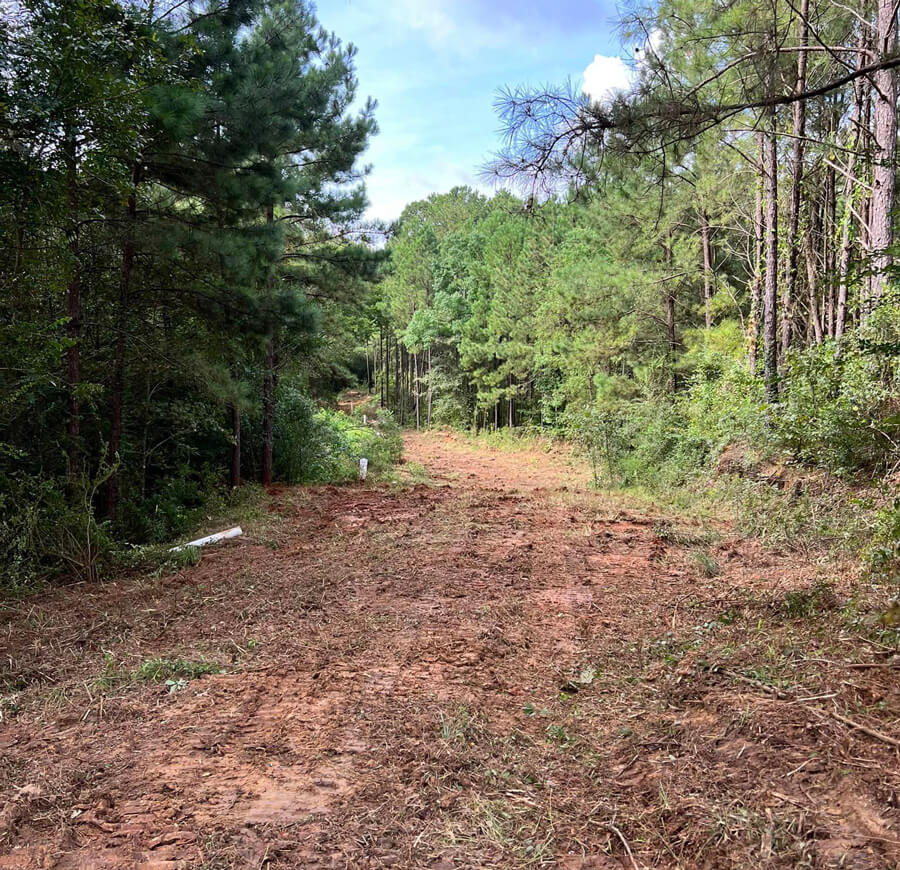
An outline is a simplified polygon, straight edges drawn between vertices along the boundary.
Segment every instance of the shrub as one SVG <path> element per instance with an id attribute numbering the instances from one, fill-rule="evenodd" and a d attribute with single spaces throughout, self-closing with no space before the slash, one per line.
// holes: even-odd
<path id="1" fill-rule="evenodd" d="M 211 514 L 221 512 L 226 505 L 227 491 L 222 476 L 208 465 L 194 470 L 188 465 L 180 465 L 173 476 L 163 481 L 158 490 L 147 497 L 129 499 L 122 503 L 119 530 L 121 537 L 135 543 L 166 543 L 194 530 Z"/>
<path id="2" fill-rule="evenodd" d="M 849 343 L 838 360 L 831 342 L 792 355 L 786 370 L 780 402 L 771 415 L 773 435 L 781 448 L 790 452 L 806 464 L 822 466 L 838 474 L 884 468 L 896 454 L 896 442 L 900 429 L 900 421 L 893 406 L 897 393 L 896 379 L 875 354 L 863 351 L 856 343 Z"/>
<path id="3" fill-rule="evenodd" d="M 889 506 L 884 507 L 875 513 L 875 528 L 870 546 L 865 554 L 865 561 L 871 573 L 879 579 L 894 581 L 900 576 L 900 498 L 896 498 Z"/>
<path id="4" fill-rule="evenodd" d="M 108 476 L 103 472 L 95 479 L 83 477 L 60 481 L 22 474 L 0 474 L 0 563 L 3 572 L 0 578 L 0 588 L 6 591 L 17 591 L 66 570 L 82 579 L 97 580 L 101 566 L 113 550 L 106 524 L 97 523 L 92 505 L 97 491 Z"/>
<path id="5" fill-rule="evenodd" d="M 276 440 L 275 471 L 278 478 L 289 483 L 318 482 L 343 482 L 357 477 L 359 458 L 368 458 L 370 472 L 376 474 L 387 469 L 400 458 L 402 447 L 399 429 L 389 411 L 377 410 L 373 418 L 370 408 L 356 411 L 353 416 L 337 411 L 317 408 L 314 402 L 293 387 L 286 387 L 280 392 L 276 422 Z M 362 424 L 362 412 L 367 414 L 367 424 Z"/>

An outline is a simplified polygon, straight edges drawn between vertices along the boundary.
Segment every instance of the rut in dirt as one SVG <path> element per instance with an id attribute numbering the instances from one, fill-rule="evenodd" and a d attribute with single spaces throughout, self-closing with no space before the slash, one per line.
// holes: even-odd
<path id="1" fill-rule="evenodd" d="M 743 639 L 773 592 L 813 582 L 817 570 L 719 530 L 714 552 L 723 573 L 706 578 L 693 557 L 707 529 L 646 516 L 587 490 L 585 471 L 562 453 L 490 450 L 447 435 L 410 435 L 406 484 L 278 490 L 268 519 L 242 539 L 207 552 L 199 565 L 173 575 L 63 588 L 7 608 L 6 670 L 18 687 L 0 729 L 3 810 L 0 816 L 0 867 L 436 867 L 889 867 L 897 863 L 896 762 L 888 749 L 758 687 L 728 678 L 740 663 L 720 667 L 708 659 Z M 154 660 L 214 663 L 222 672 L 163 683 L 126 678 Z"/>

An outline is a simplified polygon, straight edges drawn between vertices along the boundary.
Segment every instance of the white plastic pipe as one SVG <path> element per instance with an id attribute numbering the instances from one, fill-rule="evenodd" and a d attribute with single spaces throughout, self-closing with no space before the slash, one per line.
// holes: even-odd
<path id="1" fill-rule="evenodd" d="M 234 527 L 223 532 L 217 533 L 171 548 L 169 552 L 180 551 L 190 547 L 201 547 L 224 540 L 237 537 L 243 534 L 241 527 Z"/>
<path id="2" fill-rule="evenodd" d="M 367 475 L 367 470 L 368 462 L 367 458 L 361 458 L 359 461 L 359 479 L 365 482 Z"/>

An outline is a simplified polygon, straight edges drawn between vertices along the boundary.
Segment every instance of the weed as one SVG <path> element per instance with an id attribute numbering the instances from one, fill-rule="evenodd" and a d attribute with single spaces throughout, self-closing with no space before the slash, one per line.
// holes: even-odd
<path id="1" fill-rule="evenodd" d="M 560 725 L 551 724 L 546 727 L 546 733 L 549 740 L 564 748 L 571 747 L 577 743 L 577 739 L 568 733 L 564 726 Z"/>
<path id="2" fill-rule="evenodd" d="M 707 546 L 715 541 L 718 535 L 709 530 L 692 528 L 684 525 L 676 525 L 668 521 L 661 521 L 654 524 L 653 531 L 657 538 L 662 541 L 685 547 Z"/>
<path id="3" fill-rule="evenodd" d="M 144 661 L 135 673 L 137 679 L 144 681 L 163 681 L 167 679 L 178 678 L 195 679 L 202 676 L 221 672 L 220 668 L 213 663 L 200 661 L 199 662 L 176 659 L 155 658 Z"/>
<path id="4" fill-rule="evenodd" d="M 442 712 L 439 714 L 440 724 L 440 736 L 445 742 L 456 743 L 462 746 L 472 746 L 480 739 L 484 726 L 480 718 L 461 705 L 454 710 L 452 714 L 448 715 Z"/>
<path id="5" fill-rule="evenodd" d="M 718 576 L 721 572 L 721 567 L 706 551 L 698 550 L 693 553 L 693 558 L 704 577 L 711 578 Z"/>
<path id="6" fill-rule="evenodd" d="M 220 673 L 222 669 L 214 663 L 203 661 L 193 661 L 180 659 L 152 658 L 145 661 L 135 670 L 127 670 L 120 668 L 111 654 L 107 653 L 105 657 L 105 669 L 103 675 L 95 681 L 95 685 L 102 690 L 109 690 L 131 684 L 142 682 L 164 683 L 172 693 L 185 687 L 189 681 L 205 675 Z"/>
<path id="7" fill-rule="evenodd" d="M 836 603 L 834 593 L 830 583 L 819 581 L 808 589 L 790 591 L 786 593 L 780 608 L 783 614 L 789 618 L 796 619 L 809 619 L 824 611 L 834 609 Z"/>

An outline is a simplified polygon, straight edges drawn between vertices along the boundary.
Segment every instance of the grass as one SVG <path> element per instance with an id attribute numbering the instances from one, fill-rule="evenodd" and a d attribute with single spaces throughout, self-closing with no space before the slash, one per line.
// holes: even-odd
<path id="1" fill-rule="evenodd" d="M 107 654 L 104 674 L 94 682 L 97 687 L 105 691 L 141 683 L 162 683 L 168 686 L 170 691 L 175 691 L 187 685 L 190 681 L 206 675 L 221 673 L 221 668 L 213 662 L 157 657 L 145 660 L 135 669 L 130 670 L 121 668 L 115 661 L 111 655 Z"/>
<path id="2" fill-rule="evenodd" d="M 789 619 L 812 619 L 821 613 L 835 608 L 835 595 L 831 584 L 826 581 L 817 581 L 810 589 L 789 591 L 785 595 L 780 609 Z"/>
<path id="3" fill-rule="evenodd" d="M 474 745 L 483 736 L 484 724 L 479 716 L 462 705 L 449 714 L 439 712 L 440 736 L 442 740 L 448 743 L 454 743 L 462 747 Z"/>
<path id="4" fill-rule="evenodd" d="M 717 576 L 721 573 L 721 567 L 706 551 L 698 550 L 693 552 L 693 559 L 703 576 L 707 578 L 713 578 Z"/>

